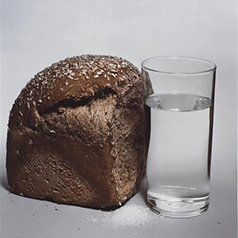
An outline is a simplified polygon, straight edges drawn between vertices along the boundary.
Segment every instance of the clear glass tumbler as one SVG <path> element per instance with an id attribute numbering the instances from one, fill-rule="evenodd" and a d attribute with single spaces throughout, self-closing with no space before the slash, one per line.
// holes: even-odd
<path id="1" fill-rule="evenodd" d="M 145 90 L 145 103 L 151 110 L 151 131 L 147 165 L 147 202 L 152 211 L 162 214 L 169 217 L 182 218 L 192 217 L 200 215 L 207 211 L 209 204 L 211 155 L 212 147 L 213 116 L 214 112 L 215 80 L 216 65 L 212 62 L 201 59 L 185 57 L 154 57 L 146 60 L 142 62 L 142 72 Z"/>

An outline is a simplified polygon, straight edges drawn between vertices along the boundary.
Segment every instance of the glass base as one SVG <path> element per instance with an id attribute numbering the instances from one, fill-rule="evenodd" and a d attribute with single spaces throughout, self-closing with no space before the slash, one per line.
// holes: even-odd
<path id="1" fill-rule="evenodd" d="M 148 206 L 151 210 L 157 214 L 160 214 L 167 217 L 176 218 L 189 218 L 199 216 L 203 214 L 208 210 L 209 204 L 209 196 L 205 196 L 207 197 L 197 198 L 173 198 L 169 200 L 163 200 L 156 198 L 151 197 L 147 197 Z"/>

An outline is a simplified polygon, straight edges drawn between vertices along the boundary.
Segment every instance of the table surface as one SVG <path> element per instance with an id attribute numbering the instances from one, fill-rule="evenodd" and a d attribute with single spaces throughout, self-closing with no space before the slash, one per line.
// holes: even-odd
<path id="1" fill-rule="evenodd" d="M 0 172 L 0 238 L 7 238 L 16 237 L 20 238 L 65 237 L 120 237 L 159 237 L 163 238 L 198 237 L 235 238 L 237 234 L 237 160 L 236 156 L 237 138 L 236 130 L 237 94 L 237 5 L 235 0 L 210 0 L 180 0 L 165 0 L 155 1 L 151 0 L 111 1 L 82 0 L 18 1 L 1 0 L 1 62 L 0 107 L 1 111 Z M 8 192 L 5 166 L 7 125 L 9 112 L 15 99 L 26 84 L 37 72 L 57 61 L 70 56 L 83 54 L 87 53 L 117 55 L 129 60 L 139 67 L 142 60 L 149 57 L 159 55 L 183 55 L 204 58 L 215 62 L 218 67 L 217 72 L 215 114 L 211 180 L 211 201 L 209 211 L 204 215 L 190 219 L 173 219 L 157 217 L 151 225 L 130 226 L 121 228 L 114 228 L 108 224 L 104 224 L 102 220 L 106 213 L 102 211 L 74 206 L 60 205 L 50 202 L 31 199 L 15 195 Z M 143 181 L 140 191 L 127 203 L 145 207 L 145 186 Z"/>

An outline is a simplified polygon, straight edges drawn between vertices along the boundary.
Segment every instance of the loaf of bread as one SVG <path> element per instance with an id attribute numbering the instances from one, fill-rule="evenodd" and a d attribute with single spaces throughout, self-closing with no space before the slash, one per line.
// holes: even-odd
<path id="1" fill-rule="evenodd" d="M 138 69 L 129 62 L 121 58 L 109 56 L 84 55 L 66 59 L 54 64 L 40 72 L 27 84 L 15 101 L 9 119 L 7 145 L 7 157 L 6 161 L 9 186 L 11 192 L 28 197 L 53 201 L 59 203 L 76 205 L 95 208 L 108 208 L 118 206 L 124 203 L 138 191 L 139 182 L 145 171 L 146 158 L 148 143 L 149 115 L 144 107 L 142 78 Z"/>

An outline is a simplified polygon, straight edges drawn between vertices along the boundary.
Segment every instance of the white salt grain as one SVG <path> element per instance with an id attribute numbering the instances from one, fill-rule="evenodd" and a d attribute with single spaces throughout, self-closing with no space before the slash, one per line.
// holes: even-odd
<path id="1" fill-rule="evenodd" d="M 131 203 L 132 204 L 127 204 L 117 210 L 114 211 L 110 213 L 105 214 L 102 220 L 103 225 L 106 226 L 108 225 L 114 228 L 120 228 L 132 226 L 146 226 L 144 225 L 150 226 L 154 223 L 158 221 L 158 215 L 153 214 L 148 208 L 138 205 Z"/>
<path id="2" fill-rule="evenodd" d="M 88 220 L 92 222 L 97 222 L 98 219 L 94 217 L 92 217 Z"/>

